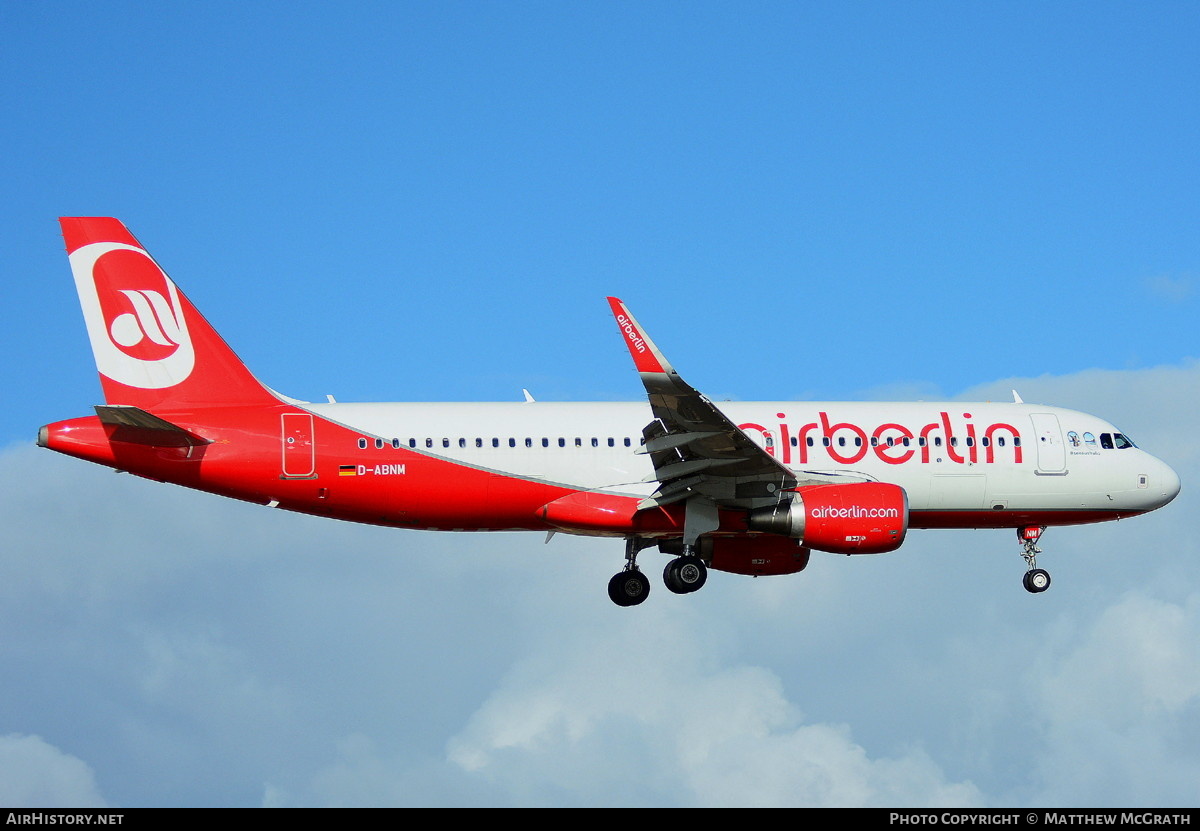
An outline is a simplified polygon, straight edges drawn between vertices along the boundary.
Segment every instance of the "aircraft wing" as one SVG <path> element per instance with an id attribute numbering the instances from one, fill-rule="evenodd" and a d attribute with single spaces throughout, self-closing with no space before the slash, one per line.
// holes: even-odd
<path id="1" fill-rule="evenodd" d="M 680 501 L 697 495 L 707 497 L 721 507 L 752 508 L 775 504 L 783 493 L 799 484 L 795 474 L 754 443 L 707 398 L 684 381 L 642 329 L 621 300 L 609 296 L 609 304 L 646 389 L 654 418 L 643 430 L 644 443 L 638 452 L 650 455 L 653 464 L 659 488 L 638 507 L 646 508 Z"/>

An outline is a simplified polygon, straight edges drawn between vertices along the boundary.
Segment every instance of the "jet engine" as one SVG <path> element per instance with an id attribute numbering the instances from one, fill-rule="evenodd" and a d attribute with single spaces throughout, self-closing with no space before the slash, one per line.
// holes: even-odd
<path id="1" fill-rule="evenodd" d="M 829 552 L 851 554 L 881 553 L 894 550 L 902 544 L 908 527 L 908 502 L 906 492 L 897 485 L 875 482 L 820 485 L 798 488 L 791 500 L 751 511 L 748 517 L 749 530 L 777 534 L 799 540 L 803 546 Z"/>

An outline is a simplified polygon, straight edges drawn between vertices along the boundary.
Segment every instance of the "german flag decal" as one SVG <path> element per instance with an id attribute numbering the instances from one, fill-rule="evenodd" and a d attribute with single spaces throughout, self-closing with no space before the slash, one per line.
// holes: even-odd
<path id="1" fill-rule="evenodd" d="M 356 465 L 350 464 L 348 465 L 339 465 L 339 476 L 353 476 L 357 475 L 357 469 Z"/>

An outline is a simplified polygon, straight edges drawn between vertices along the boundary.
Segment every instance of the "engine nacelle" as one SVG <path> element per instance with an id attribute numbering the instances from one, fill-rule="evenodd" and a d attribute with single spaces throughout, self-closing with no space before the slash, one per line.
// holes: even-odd
<path id="1" fill-rule="evenodd" d="M 889 552 L 903 544 L 908 525 L 908 502 L 906 492 L 897 485 L 874 482 L 822 485 L 798 488 L 792 501 L 769 508 L 757 509 L 749 514 L 748 525 L 751 530 L 773 533 L 800 540 L 803 546 L 834 553 L 857 554 Z"/>

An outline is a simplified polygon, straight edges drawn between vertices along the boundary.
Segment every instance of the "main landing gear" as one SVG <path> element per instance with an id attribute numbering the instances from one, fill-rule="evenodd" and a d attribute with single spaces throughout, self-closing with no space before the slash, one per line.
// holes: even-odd
<path id="1" fill-rule="evenodd" d="M 1045 530 L 1046 526 L 1024 526 L 1016 529 L 1018 538 L 1023 547 L 1022 556 L 1026 562 L 1028 569 L 1023 578 L 1023 586 L 1029 593 L 1040 593 L 1046 591 L 1051 583 L 1051 576 L 1046 570 L 1036 567 L 1036 555 L 1041 553 L 1041 549 L 1037 547 L 1037 543 Z"/>
<path id="2" fill-rule="evenodd" d="M 626 607 L 639 604 L 645 600 L 649 593 L 650 583 L 647 577 L 634 567 L 616 574 L 609 582 L 608 589 L 610 599 L 618 606 Z"/>
<path id="3" fill-rule="evenodd" d="M 687 552 L 685 545 L 685 554 L 670 561 L 665 568 L 663 575 L 664 582 L 669 590 L 677 594 L 687 594 L 698 590 L 705 584 L 707 577 L 707 568 L 704 563 L 699 557 Z"/>
<path id="4" fill-rule="evenodd" d="M 626 542 L 626 564 L 623 570 L 611 578 L 608 585 L 609 598 L 618 606 L 627 607 L 642 603 L 648 596 L 650 589 L 650 581 L 638 568 L 636 562 L 637 553 L 642 549 L 649 546 L 652 542 L 636 537 L 627 537 Z"/>
<path id="5" fill-rule="evenodd" d="M 636 563 L 636 556 L 639 551 L 655 543 L 636 537 L 626 539 L 626 564 L 623 570 L 611 578 L 608 587 L 609 597 L 618 606 L 627 607 L 642 603 L 650 592 L 650 581 L 639 569 Z M 682 555 L 671 560 L 664 569 L 663 580 L 668 589 L 677 594 L 685 594 L 699 590 L 707 581 L 707 566 L 697 554 L 694 546 L 683 545 Z"/>

